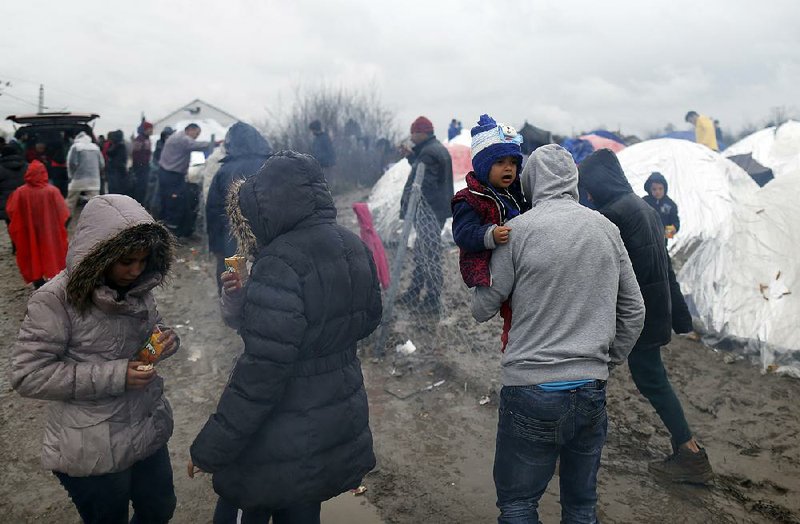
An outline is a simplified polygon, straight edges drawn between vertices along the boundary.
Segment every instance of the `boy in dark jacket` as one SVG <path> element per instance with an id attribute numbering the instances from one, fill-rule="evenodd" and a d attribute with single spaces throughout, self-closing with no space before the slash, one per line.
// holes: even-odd
<path id="1" fill-rule="evenodd" d="M 642 198 L 658 212 L 660 218 L 665 230 L 665 237 L 672 238 L 674 234 L 678 232 L 680 228 L 680 223 L 677 204 L 671 198 L 667 196 L 668 184 L 664 176 L 658 172 L 653 172 L 644 184 L 644 189 L 648 194 Z"/>
<path id="2" fill-rule="evenodd" d="M 311 156 L 285 150 L 269 158 L 257 174 L 232 187 L 228 212 L 241 252 L 256 259 L 243 289 L 226 285 L 222 297 L 223 315 L 230 326 L 238 328 L 244 342 L 244 353 L 237 361 L 215 412 L 192 444 L 189 471 L 201 470 L 213 473 L 214 490 L 231 505 L 244 510 L 243 522 L 268 522 L 271 516 L 278 522 L 318 522 L 321 502 L 360 485 L 362 478 L 375 466 L 366 393 L 356 347 L 357 341 L 369 335 L 379 324 L 382 312 L 380 288 L 371 252 L 356 235 L 336 223 L 336 209 L 319 163 Z"/>
<path id="3" fill-rule="evenodd" d="M 507 221 L 528 210 L 530 206 L 524 196 L 518 176 L 522 166 L 521 137 L 513 127 L 499 124 L 487 114 L 480 116 L 477 126 L 472 128 L 472 162 L 474 170 L 466 175 L 467 188 L 460 190 L 452 199 L 454 240 L 460 249 L 459 264 L 462 277 L 468 287 L 482 286 L 487 287 L 491 285 L 490 262 L 493 248 L 508 242 L 510 229 L 504 225 Z M 504 320 L 504 327 L 501 339 L 505 350 L 511 319 L 511 310 L 506 301 L 501 309 L 501 315 Z"/>
<path id="4" fill-rule="evenodd" d="M 637 387 L 656 410 L 672 437 L 673 454 L 665 460 L 650 464 L 650 470 L 656 474 L 677 482 L 706 483 L 714 477 L 704 448 L 700 448 L 692 434 L 680 403 L 670 383 L 661 358 L 660 347 L 669 343 L 671 336 L 671 306 L 669 276 L 669 260 L 666 249 L 663 226 L 657 213 L 634 193 L 614 153 L 607 149 L 600 149 L 579 164 L 579 183 L 596 206 L 598 211 L 618 227 L 633 266 L 646 308 L 644 327 L 628 359 L 631 375 Z"/>
<path id="5" fill-rule="evenodd" d="M 680 229 L 680 222 L 677 204 L 667 196 L 668 184 L 664 176 L 658 172 L 653 172 L 644 185 L 645 190 L 648 194 L 642 198 L 658 213 L 665 232 L 666 242 L 674 236 Z M 693 332 L 693 321 L 684 297 L 682 293 L 670 260 L 668 272 L 671 300 L 672 325 L 675 332 L 679 334 L 689 333 L 692 340 L 699 340 L 699 335 Z"/>

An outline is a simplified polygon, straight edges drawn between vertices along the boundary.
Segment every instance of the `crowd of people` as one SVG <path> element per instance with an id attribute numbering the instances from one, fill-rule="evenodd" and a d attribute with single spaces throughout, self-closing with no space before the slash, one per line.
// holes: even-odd
<path id="1" fill-rule="evenodd" d="M 667 196 L 668 182 L 659 172 L 647 179 L 645 199 L 635 196 L 613 151 L 598 150 L 578 165 L 562 146 L 540 146 L 523 162 L 521 134 L 483 114 L 471 131 L 473 171 L 467 175 L 467 188 L 454 195 L 452 161 L 428 117 L 417 117 L 401 150 L 412 167 L 401 198 L 401 219 L 412 220 L 418 232 L 411 277 L 403 297 L 433 315 L 442 309 L 442 226 L 451 216 L 463 282 L 472 290 L 471 314 L 479 323 L 501 314 L 501 389 L 494 472 L 500 523 L 538 522 L 538 504 L 559 463 L 563 522 L 597 522 L 597 476 L 608 429 L 606 384 L 626 361 L 637 388 L 652 405 L 672 437 L 672 452 L 649 469 L 665 480 L 703 484 L 714 477 L 708 457 L 692 433 L 660 356 L 672 333 L 691 332 L 691 320 L 667 254 L 667 241 L 680 230 L 677 205 Z M 177 505 L 167 444 L 174 428 L 172 414 L 156 364 L 180 351 L 180 338 L 158 311 L 152 290 L 164 284 L 174 258 L 175 237 L 185 236 L 192 207 L 185 187 L 190 154 L 216 145 L 197 140 L 201 129 L 195 124 L 162 137 L 151 156 L 152 125 L 143 121 L 131 151 L 131 170 L 122 136 L 112 132 L 101 147 L 85 132 L 75 137 L 66 157 L 67 192 L 57 187 L 43 161 L 7 144 L 0 155 L 0 199 L 24 279 L 36 285 L 11 356 L 11 384 L 21 395 L 50 401 L 44 436 L 43 463 L 65 488 L 85 523 L 127 522 L 130 501 L 136 522 L 168 523 Z M 381 323 L 382 297 L 372 252 L 358 237 L 339 224 L 325 173 L 329 143 L 319 122 L 311 123 L 317 157 L 292 151 L 274 152 L 258 130 L 240 121 L 227 132 L 221 166 L 209 184 L 206 212 L 209 248 L 216 258 L 222 320 L 240 334 L 244 345 L 217 406 L 189 449 L 188 475 L 211 472 L 218 497 L 214 523 L 253 523 L 319 523 L 321 502 L 357 486 L 375 464 L 366 393 L 356 345 Z M 234 254 L 250 260 L 249 272 L 227 263 Z M 78 217 L 69 244 L 66 226 L 70 217 Z M 594 207 L 579 204 L 579 187 Z M 419 193 L 413 185 L 422 166 Z"/>

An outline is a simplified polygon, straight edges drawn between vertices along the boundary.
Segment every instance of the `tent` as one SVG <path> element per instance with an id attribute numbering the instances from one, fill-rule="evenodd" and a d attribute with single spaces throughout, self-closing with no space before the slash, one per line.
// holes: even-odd
<path id="1" fill-rule="evenodd" d="M 800 316 L 800 263 L 800 228 L 800 208 L 796 204 L 796 196 L 800 190 L 800 178 L 785 177 L 776 179 L 737 203 L 737 211 L 721 223 L 716 235 L 700 245 L 682 268 L 679 279 L 694 316 L 700 320 L 709 334 L 708 341 L 718 346 L 735 349 L 758 358 L 764 369 L 788 373 L 800 378 L 800 332 L 797 328 L 797 320 Z"/>
<path id="2" fill-rule="evenodd" d="M 600 149 L 609 149 L 616 153 L 618 153 L 626 147 L 624 140 L 617 135 L 611 132 L 603 130 L 596 130 L 575 138 L 569 138 L 564 140 L 561 145 L 572 155 L 577 165 L 581 162 L 593 152 Z"/>
<path id="3" fill-rule="evenodd" d="M 681 253 L 687 255 L 701 242 L 715 237 L 721 225 L 727 221 L 739 200 L 753 193 L 758 187 L 746 172 L 726 158 L 702 145 L 678 139 L 656 139 L 642 142 L 626 148 L 617 155 L 634 192 L 645 196 L 644 183 L 653 172 L 660 172 L 667 180 L 669 185 L 668 194 L 678 205 L 681 221 L 681 230 L 670 243 L 670 252 L 674 255 Z"/>
<path id="4" fill-rule="evenodd" d="M 773 171 L 756 161 L 752 156 L 752 154 L 742 154 L 727 157 L 747 172 L 761 188 L 774 178 Z"/>
<path id="5" fill-rule="evenodd" d="M 787 176 L 800 177 L 800 122 L 791 120 L 777 127 L 769 127 L 756 132 L 748 136 L 724 150 L 722 155 L 729 157 L 751 154 L 752 159 L 767 168 L 771 169 L 776 179 Z"/>

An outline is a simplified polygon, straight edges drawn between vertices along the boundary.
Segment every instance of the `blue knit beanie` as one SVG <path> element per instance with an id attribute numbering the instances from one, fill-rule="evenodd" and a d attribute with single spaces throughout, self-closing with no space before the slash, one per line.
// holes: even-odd
<path id="1" fill-rule="evenodd" d="M 522 136 L 511 126 L 499 124 L 487 114 L 482 114 L 477 125 L 471 129 L 472 142 L 471 149 L 473 168 L 477 179 L 484 185 L 488 185 L 488 178 L 492 165 L 500 158 L 511 156 L 518 158 L 518 175 L 522 164 L 523 158 L 521 150 Z"/>

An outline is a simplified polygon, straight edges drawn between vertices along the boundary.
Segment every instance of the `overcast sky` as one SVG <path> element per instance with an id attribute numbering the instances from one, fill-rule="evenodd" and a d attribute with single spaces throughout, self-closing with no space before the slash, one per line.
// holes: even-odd
<path id="1" fill-rule="evenodd" d="M 46 85 L 45 105 L 52 110 L 93 111 L 103 115 L 96 127 L 101 133 L 118 127 L 132 133 L 142 110 L 153 121 L 198 97 L 247 121 L 263 121 L 277 104 L 290 98 L 293 87 L 322 81 L 360 88 L 374 81 L 403 130 L 420 113 L 429 116 L 441 133 L 453 116 L 469 127 L 483 111 L 517 126 L 525 120 L 563 135 L 599 127 L 642 135 L 671 123 L 684 129 L 683 115 L 690 108 L 719 119 L 727 131 L 764 120 L 772 107 L 784 106 L 797 114 L 800 102 L 800 0 L 669 0 L 475 1 L 471 0 L 221 1 L 182 0 L 129 2 L 40 0 L 36 2 L 3 2 L 0 38 L 0 80 L 13 83 L 0 97 L 0 115 L 35 111 L 39 83 Z"/>

